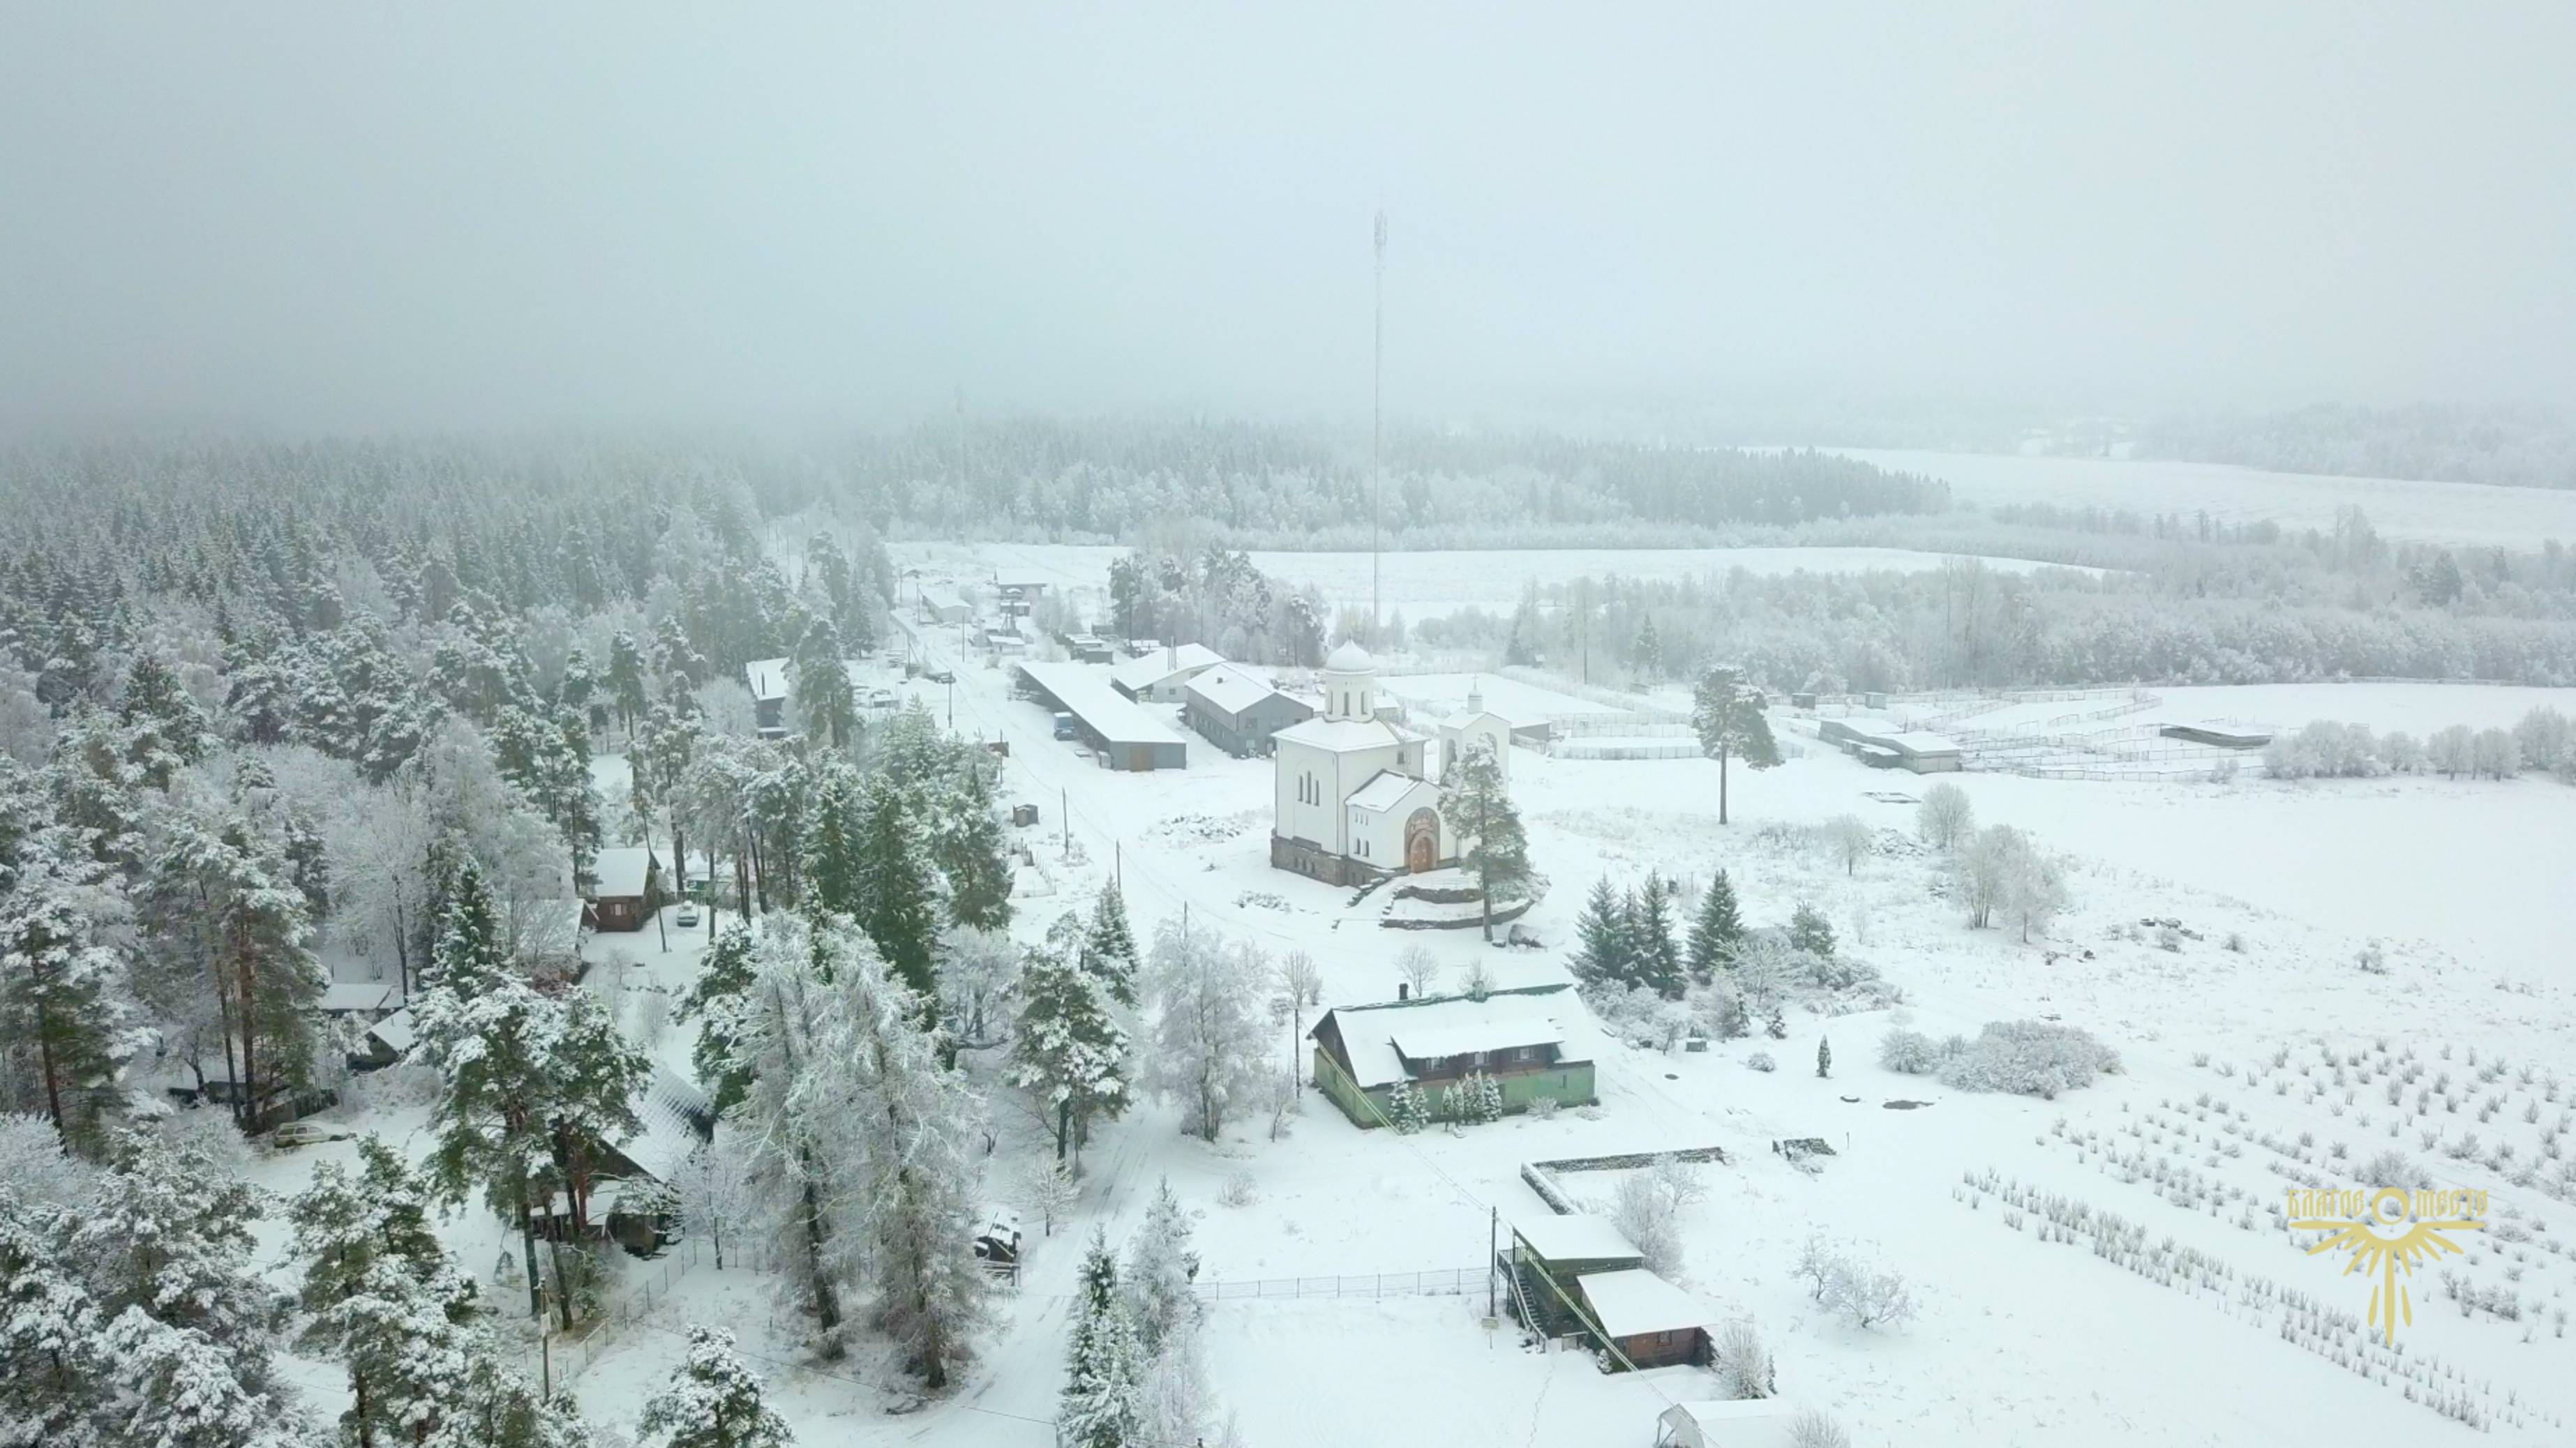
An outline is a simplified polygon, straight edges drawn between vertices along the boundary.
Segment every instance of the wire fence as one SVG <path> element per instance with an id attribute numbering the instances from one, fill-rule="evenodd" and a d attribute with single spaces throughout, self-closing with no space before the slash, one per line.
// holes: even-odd
<path id="1" fill-rule="evenodd" d="M 1312 1298 L 1361 1299 L 1430 1296 L 1462 1296 L 1486 1291 L 1491 1275 L 1488 1269 L 1478 1268 L 1373 1274 L 1278 1278 L 1237 1281 L 1200 1280 L 1192 1284 L 1192 1292 L 1203 1303 L 1260 1299 L 1277 1300 Z"/>
<path id="2" fill-rule="evenodd" d="M 678 1281 L 703 1260 L 713 1262 L 714 1250 L 699 1237 L 691 1236 L 673 1244 L 661 1257 L 644 1261 L 640 1278 L 630 1274 L 626 1289 L 567 1334 L 554 1326 L 551 1316 L 542 1340 L 527 1347 L 525 1367 L 529 1381 L 552 1384 L 557 1390 L 591 1366 L 613 1346 L 625 1328 L 644 1320 L 657 1304 L 666 1303 Z M 728 1241 L 724 1254 L 725 1270 L 766 1271 L 770 1265 L 766 1250 L 750 1242 L 738 1246 Z"/>

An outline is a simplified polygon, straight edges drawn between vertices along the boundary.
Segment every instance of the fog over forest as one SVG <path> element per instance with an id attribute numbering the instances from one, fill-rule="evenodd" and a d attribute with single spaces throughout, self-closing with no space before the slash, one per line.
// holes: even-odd
<path id="1" fill-rule="evenodd" d="M 1723 409 L 1752 425 L 1997 402 L 2120 412 L 2338 402 L 2546 402 L 2575 399 L 2576 100 L 2561 81 L 2576 29 L 2569 7 L 2157 7 L 2149 18 L 1990 2 L 1924 8 L 1624 6 L 1604 14 L 1460 7 L 791 7 L 722 16 L 611 6 L 204 7 L 10 4 L 0 72 L 0 421 L 47 426 L 140 422 L 297 431 L 546 424 L 840 424 L 972 409 L 1155 409 L 1354 418 L 1367 408 L 1371 212 L 1389 211 L 1387 396 L 1401 414 L 1437 421 Z"/>

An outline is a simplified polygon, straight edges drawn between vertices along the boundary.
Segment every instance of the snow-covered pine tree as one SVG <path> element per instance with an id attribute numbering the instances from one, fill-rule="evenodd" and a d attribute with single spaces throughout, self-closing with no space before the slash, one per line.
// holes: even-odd
<path id="1" fill-rule="evenodd" d="M 108 1357 L 100 1338 L 102 1320 L 97 1303 L 60 1248 L 72 1215 L 62 1203 L 28 1201 L 0 1185 L 0 1301 L 8 1309 L 0 1315 L 0 1434 L 11 1443 L 89 1448 L 115 1443 L 111 1428 L 99 1421 L 113 1396 L 113 1379 L 126 1368 Z"/>
<path id="2" fill-rule="evenodd" d="M 1707 985 L 1731 963 L 1732 955 L 1743 934 L 1743 925 L 1733 887 L 1725 869 L 1717 872 L 1690 931 L 1687 959 L 1689 976 L 1696 984 Z"/>
<path id="3" fill-rule="evenodd" d="M 1145 1358 L 1103 1229 L 1096 1228 L 1081 1269 L 1067 1360 L 1067 1373 L 1056 1420 L 1058 1439 L 1063 1448 L 1133 1448 L 1142 1441 Z"/>
<path id="4" fill-rule="evenodd" d="M 1635 951 L 1629 933 L 1629 916 L 1621 900 L 1605 875 L 1596 882 L 1577 921 L 1578 947 L 1569 967 L 1578 980 L 1587 985 L 1618 987 L 1636 983 L 1639 975 Z"/>
<path id="5" fill-rule="evenodd" d="M 865 903 L 863 846 L 866 789 L 856 768 L 838 760 L 825 760 L 816 767 L 807 808 L 800 866 L 804 889 L 804 907 L 810 915 L 836 914 L 855 919 Z"/>
<path id="6" fill-rule="evenodd" d="M 119 897 L 102 883 L 103 869 L 52 829 L 18 850 L 9 888 L 0 898 L 0 1036 L 18 1048 L 11 1055 L 35 1068 L 38 1089 L 33 1093 L 65 1140 L 92 1156 L 100 1151 L 109 1124 L 121 1108 L 120 1072 L 138 1046 L 120 987 L 123 973 L 118 953 L 106 942 L 106 929 L 122 911 Z"/>
<path id="7" fill-rule="evenodd" d="M 1720 763 L 1719 819 L 1722 826 L 1728 822 L 1728 775 L 1730 760 L 1740 758 L 1749 769 L 1761 770 L 1780 765 L 1782 756 L 1767 721 L 1760 692 L 1745 683 L 1739 669 L 1711 668 L 1696 686 L 1692 722 L 1706 754 Z"/>
<path id="8" fill-rule="evenodd" d="M 987 761 L 977 752 L 958 756 L 946 772 L 942 787 L 928 795 L 929 819 L 925 821 L 930 856 L 946 885 L 946 912 L 949 923 L 964 929 L 990 931 L 1004 930 L 1010 922 L 1013 869 L 1008 854 L 1001 816 L 994 799 Z"/>
<path id="9" fill-rule="evenodd" d="M 1088 1123 L 1096 1117 L 1115 1118 L 1129 1101 L 1127 1036 L 1109 1008 L 1105 983 L 1078 964 L 1079 943 L 1067 938 L 1079 929 L 1052 931 L 1047 944 L 1026 953 L 1019 985 L 1020 1012 L 1014 1036 L 1009 1080 L 1044 1104 L 1055 1127 L 1057 1162 L 1085 1138 Z"/>
<path id="10" fill-rule="evenodd" d="M 1132 1007 L 1137 1003 L 1137 980 L 1143 960 L 1117 882 L 1106 885 L 1097 901 L 1081 948 L 1081 966 L 1103 982 L 1111 998 L 1121 1006 Z"/>
<path id="11" fill-rule="evenodd" d="M 429 1225 L 426 1189 L 399 1155 L 371 1134 L 359 1143 L 360 1169 L 355 1177 L 330 1161 L 316 1167 L 310 1187 L 288 1204 L 296 1257 L 304 1265 L 298 1303 L 306 1315 L 297 1344 L 345 1362 L 353 1404 L 340 1420 L 346 1436 L 361 1447 L 416 1441 L 437 1423 L 444 1404 L 462 1393 L 473 1339 L 474 1284 L 455 1270 Z"/>
<path id="12" fill-rule="evenodd" d="M 1475 1086 L 1476 1116 L 1479 1122 L 1489 1124 L 1499 1121 L 1505 1113 L 1504 1097 L 1500 1084 L 1480 1069 L 1471 1076 Z"/>
<path id="13" fill-rule="evenodd" d="M 1122 1279 L 1140 1340 L 1149 1356 L 1156 1354 L 1176 1331 L 1196 1321 L 1200 1308 L 1191 1288 L 1200 1266 L 1190 1220 L 1166 1178 L 1160 1180 L 1140 1228 L 1130 1242 Z"/>
<path id="14" fill-rule="evenodd" d="M 1627 931 L 1635 963 L 1635 982 L 1669 1000 L 1681 999 L 1686 985 L 1683 963 L 1674 936 L 1669 887 L 1659 872 L 1650 871 L 1643 885 L 1625 902 L 1628 913 Z"/>
<path id="15" fill-rule="evenodd" d="M 751 1084 L 752 1066 L 742 1053 L 739 1039 L 751 992 L 757 980 L 753 937 L 747 927 L 739 922 L 721 935 L 705 955 L 699 972 L 679 1001 L 676 1018 L 684 1024 L 694 1021 L 700 1026 L 690 1055 L 695 1078 L 705 1086 L 712 1109 L 720 1121 L 743 1099 Z"/>
<path id="16" fill-rule="evenodd" d="M 605 681 L 606 694 L 613 703 L 620 723 L 631 743 L 637 725 L 645 715 L 649 705 L 646 683 L 648 668 L 642 649 L 631 632 L 620 628 L 611 639 Z"/>
<path id="17" fill-rule="evenodd" d="M 1489 747 L 1469 748 L 1449 764 L 1439 785 L 1439 815 L 1460 848 L 1460 864 L 1477 882 L 1484 939 L 1492 940 L 1494 903 L 1497 898 L 1516 899 L 1537 888 L 1537 878 L 1529 854 L 1526 834 L 1507 788 L 1502 765 Z"/>
<path id="18" fill-rule="evenodd" d="M 1215 1142 L 1231 1109 L 1250 1094 L 1258 1080 L 1262 1025 L 1256 1010 L 1259 988 L 1268 968 L 1266 957 L 1250 944 L 1231 945 L 1210 931 L 1190 929 L 1182 920 L 1167 919 L 1157 928 L 1149 986 L 1158 1011 L 1148 1079 L 1155 1089 L 1183 1104 L 1183 1130 Z"/>
<path id="19" fill-rule="evenodd" d="M 646 1401 L 637 1428 L 647 1438 L 662 1438 L 666 1448 L 788 1448 L 795 1440 L 785 1420 L 765 1402 L 760 1379 L 738 1353 L 732 1332 L 694 1324 L 689 1330 L 686 1356 L 664 1388 Z"/>

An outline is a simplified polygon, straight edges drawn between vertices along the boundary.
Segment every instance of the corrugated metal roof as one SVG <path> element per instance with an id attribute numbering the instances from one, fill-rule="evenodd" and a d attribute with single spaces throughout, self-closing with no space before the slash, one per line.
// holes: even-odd
<path id="1" fill-rule="evenodd" d="M 1131 693 L 1142 692 L 1164 682 L 1176 674 L 1191 674 L 1225 663 L 1224 656 L 1202 645 L 1193 643 L 1181 645 L 1173 649 L 1155 649 L 1112 668 L 1110 679 L 1115 686 Z"/>

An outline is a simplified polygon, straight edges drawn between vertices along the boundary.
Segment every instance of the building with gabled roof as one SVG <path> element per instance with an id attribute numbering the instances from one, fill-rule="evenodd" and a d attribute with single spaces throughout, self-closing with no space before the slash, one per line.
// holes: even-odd
<path id="1" fill-rule="evenodd" d="M 1709 1326 L 1719 1319 L 1714 1310 L 1687 1292 L 1640 1266 L 1586 1273 L 1576 1279 L 1578 1296 L 1597 1333 L 1636 1369 L 1704 1362 L 1710 1357 Z"/>
<path id="2" fill-rule="evenodd" d="M 1200 673 L 1227 662 L 1222 655 L 1204 645 L 1193 643 L 1152 650 L 1111 668 L 1108 684 L 1121 695 L 1139 703 L 1180 703 L 1187 684 Z"/>
<path id="3" fill-rule="evenodd" d="M 1414 997 L 1328 1010 L 1308 1034 L 1314 1045 L 1314 1075 L 1319 1086 L 1355 1124 L 1367 1129 L 1391 1119 L 1394 1089 L 1401 1083 L 1425 1095 L 1426 1105 L 1437 1112 L 1442 1090 L 1480 1072 L 1499 1088 L 1505 1111 L 1520 1111 L 1542 1096 L 1571 1107 L 1597 1100 L 1594 1060 L 1597 1040 L 1586 1013 L 1565 983 L 1466 994 Z"/>
<path id="4" fill-rule="evenodd" d="M 1272 739 L 1279 731 L 1315 717 L 1315 706 L 1284 691 L 1240 665 L 1225 663 L 1206 669 L 1190 679 L 1183 689 L 1183 718 L 1198 734 L 1236 756 L 1270 753 Z"/>
<path id="5" fill-rule="evenodd" d="M 745 681 L 753 700 L 756 732 L 763 738 L 783 738 L 787 732 L 785 710 L 790 691 L 790 659 L 783 657 L 749 661 L 745 666 Z"/>
<path id="6" fill-rule="evenodd" d="M 592 867 L 593 886 L 588 898 L 591 927 L 603 931 L 639 931 L 659 905 L 660 867 L 657 856 L 647 847 L 605 848 L 598 852 Z"/>

